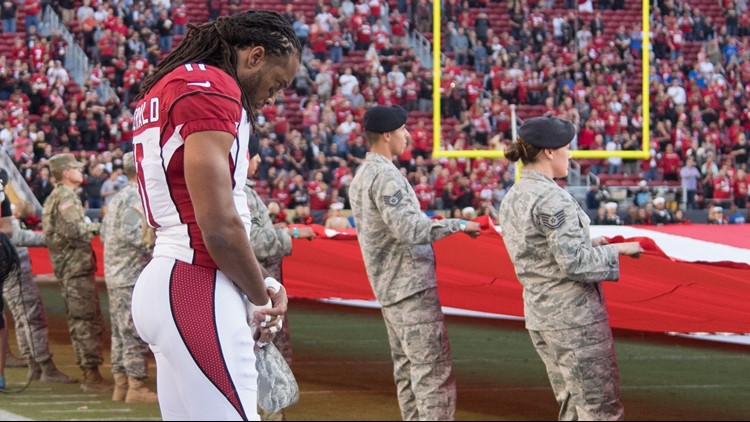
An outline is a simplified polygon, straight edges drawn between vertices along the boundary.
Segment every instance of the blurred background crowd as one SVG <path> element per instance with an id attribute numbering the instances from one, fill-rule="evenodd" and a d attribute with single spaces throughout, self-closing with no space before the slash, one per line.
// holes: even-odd
<path id="1" fill-rule="evenodd" d="M 430 49 L 433 40 L 433 0 L 44 0 L 1 1 L 0 6 L 0 144 L 42 205 L 54 186 L 46 163 L 57 152 L 72 152 L 87 164 L 80 197 L 97 218 L 113 194 L 128 182 L 122 172 L 122 155 L 131 149 L 132 131 L 131 103 L 143 79 L 168 52 L 185 38 L 188 24 L 215 20 L 218 16 L 253 7 L 277 10 L 290 21 L 305 47 L 301 66 L 292 87 L 259 112 L 262 165 L 253 183 L 265 202 L 279 204 L 278 221 L 323 223 L 333 203 L 348 209 L 348 185 L 368 150 L 361 124 L 364 111 L 373 104 L 399 104 L 409 110 L 410 146 L 395 160 L 414 187 L 424 211 L 430 214 L 493 215 L 513 181 L 515 169 L 502 159 L 433 158 L 433 73 Z M 641 151 L 643 118 L 651 119 L 651 160 L 577 159 L 573 168 L 579 179 L 558 181 L 563 187 L 579 188 L 577 197 L 601 224 L 665 224 L 685 222 L 747 222 L 750 115 L 750 15 L 746 0 L 662 0 L 650 2 L 650 45 L 643 49 L 641 0 L 444 0 L 441 6 L 441 115 L 441 150 L 498 149 L 512 140 L 512 107 L 518 119 L 547 114 L 570 119 L 581 128 L 574 148 L 584 150 Z M 642 54 L 651 54 L 649 74 L 650 115 L 642 116 Z M 86 61 L 82 71 L 71 65 L 73 58 Z"/>

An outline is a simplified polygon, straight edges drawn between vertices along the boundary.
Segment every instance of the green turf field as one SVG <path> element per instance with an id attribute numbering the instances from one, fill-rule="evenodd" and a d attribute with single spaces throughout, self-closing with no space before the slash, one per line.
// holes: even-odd
<path id="1" fill-rule="evenodd" d="M 326 304 L 294 299 L 290 306 L 290 324 L 294 348 L 294 370 L 301 388 L 301 402 L 286 411 L 289 420 L 393 420 L 399 418 L 385 329 L 379 311 Z M 627 420 L 750 420 L 750 355 L 747 347 L 722 345 L 644 333 L 615 332 Z M 541 361 L 537 356 L 521 323 L 470 318 L 448 317 L 458 388 L 458 420 L 555 420 L 557 408 Z M 35 420 L 159 420 L 157 405 L 127 405 L 110 401 L 107 395 L 82 394 L 78 387 L 35 382 L 23 393 L 0 395 L 0 420 L 9 417 L 3 411 Z M 69 343 L 58 287 L 53 284 L 41 284 L 41 290 L 50 315 L 51 344 L 58 366 L 71 375 L 79 376 Z M 26 374 L 26 369 L 6 369 L 9 388 L 19 387 Z M 102 303 L 107 318 L 106 297 L 104 293 Z M 109 366 L 102 373 L 110 379 Z"/>

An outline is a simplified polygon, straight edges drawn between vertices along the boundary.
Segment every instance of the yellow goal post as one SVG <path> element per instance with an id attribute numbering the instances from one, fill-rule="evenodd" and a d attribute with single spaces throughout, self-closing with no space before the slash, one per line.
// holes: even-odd
<path id="1" fill-rule="evenodd" d="M 642 0 L 642 31 L 643 35 L 641 45 L 642 81 L 642 148 L 636 151 L 574 150 L 570 152 L 574 159 L 598 159 L 614 157 L 620 157 L 626 159 L 650 159 L 650 99 L 649 92 L 650 48 L 650 13 L 647 0 Z M 441 0 L 434 0 L 433 5 L 433 143 L 432 157 L 465 158 L 504 158 L 504 152 L 500 150 L 453 150 L 449 151 L 442 148 L 441 101 L 440 93 L 442 64 L 441 57 L 441 32 L 442 28 L 441 15 Z M 513 123 L 512 130 L 512 139 L 516 138 L 515 114 L 510 118 Z"/>

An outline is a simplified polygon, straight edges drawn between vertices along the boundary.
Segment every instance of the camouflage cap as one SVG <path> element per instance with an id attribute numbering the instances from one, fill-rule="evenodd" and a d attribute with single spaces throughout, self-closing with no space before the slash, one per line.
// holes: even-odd
<path id="1" fill-rule="evenodd" d="M 124 154 L 122 159 L 123 161 L 123 168 L 126 172 L 129 171 L 135 171 L 134 154 L 131 152 L 127 152 L 129 153 Z"/>
<path id="2" fill-rule="evenodd" d="M 62 174 L 65 169 L 74 168 L 83 168 L 84 164 L 76 160 L 76 158 L 72 155 L 74 154 L 66 153 L 54 155 L 49 161 L 49 165 L 50 171 L 54 176 L 59 178 Z"/>

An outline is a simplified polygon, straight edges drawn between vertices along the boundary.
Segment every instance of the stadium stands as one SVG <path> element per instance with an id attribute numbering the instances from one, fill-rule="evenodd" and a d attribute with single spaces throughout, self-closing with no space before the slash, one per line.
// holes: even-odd
<path id="1" fill-rule="evenodd" d="M 131 119 L 127 109 L 144 75 L 165 55 L 165 36 L 176 47 L 185 37 L 178 28 L 183 22 L 203 23 L 220 14 L 254 7 L 275 10 L 287 17 L 307 42 L 301 73 L 276 106 L 261 109 L 262 133 L 269 145 L 263 152 L 273 164 L 262 167 L 256 187 L 266 200 L 274 200 L 275 187 L 283 180 L 288 194 L 304 203 L 307 182 L 320 170 L 331 200 L 346 200 L 346 186 L 363 152 L 360 119 L 368 104 L 401 104 L 411 109 L 409 127 L 415 142 L 397 161 L 415 185 L 426 175 L 434 192 L 427 209 L 445 209 L 448 202 L 442 199 L 445 180 L 453 182 L 456 196 L 465 185 L 477 210 L 484 200 L 497 206 L 509 184 L 502 181 L 510 169 L 504 160 L 430 159 L 432 145 L 431 70 L 423 67 L 418 53 L 400 42 L 417 31 L 431 41 L 431 0 L 366 0 L 352 1 L 298 0 L 173 0 L 118 2 L 114 5 L 105 0 L 82 0 L 66 11 L 58 1 L 50 2 L 93 63 L 101 63 L 81 86 L 55 66 L 69 48 L 57 36 L 26 33 L 23 13 L 16 18 L 18 32 L 0 34 L 0 120 L 10 125 L 0 137 L 30 185 L 36 185 L 49 154 L 66 149 L 81 151 L 84 159 L 108 172 L 116 171 L 120 154 L 129 147 Z M 574 2 L 559 0 L 468 1 L 444 0 L 441 37 L 446 59 L 442 69 L 442 147 L 462 149 L 497 148 L 510 141 L 509 104 L 515 104 L 519 119 L 546 113 L 574 120 L 581 128 L 579 149 L 640 149 L 641 123 L 641 0 L 607 1 L 615 9 L 601 8 L 595 0 L 593 13 L 577 11 Z M 652 11 L 653 52 L 651 85 L 653 160 L 610 169 L 608 160 L 580 160 L 581 172 L 596 174 L 602 186 L 632 188 L 645 179 L 654 192 L 680 190 L 680 180 L 665 180 L 665 145 L 672 144 L 683 166 L 688 155 L 696 158 L 699 167 L 727 167 L 716 183 L 731 186 L 731 199 L 742 199 L 743 173 L 737 174 L 748 163 L 738 134 L 750 135 L 750 116 L 744 87 L 750 85 L 750 13 L 728 1 L 721 6 L 714 0 L 660 2 Z M 703 171 L 698 189 L 700 205 L 709 206 L 715 189 L 712 171 Z M 101 98 L 100 80 L 107 80 L 119 96 L 109 100 Z M 688 101 L 681 105 L 681 86 Z"/>

